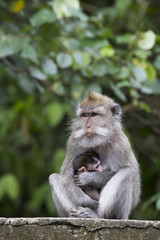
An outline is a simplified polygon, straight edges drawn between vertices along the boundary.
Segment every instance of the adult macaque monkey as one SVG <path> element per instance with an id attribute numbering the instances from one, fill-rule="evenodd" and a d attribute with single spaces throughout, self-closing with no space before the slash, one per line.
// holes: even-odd
<path id="1" fill-rule="evenodd" d="M 76 117 L 73 121 L 71 127 L 71 134 L 68 141 L 67 148 L 67 153 L 62 166 L 60 174 L 54 174 L 50 175 L 49 179 L 52 191 L 52 196 L 58 212 L 60 216 L 81 217 L 87 218 L 128 219 L 130 212 L 138 203 L 140 195 L 140 178 L 139 167 L 135 157 L 131 149 L 129 142 L 122 129 L 121 122 L 121 110 L 119 105 L 115 103 L 112 99 L 95 92 L 91 92 L 87 98 L 81 103 L 76 112 Z M 104 171 L 100 172 L 83 172 L 74 178 L 74 171 L 72 162 L 77 155 L 87 151 L 94 151 L 98 153 Z M 101 189 L 99 201 L 95 201 L 82 191 L 82 189 L 90 187 Z"/>
<path id="2" fill-rule="evenodd" d="M 77 181 L 79 180 L 79 176 L 76 174 L 80 174 L 82 172 L 91 172 L 96 171 L 100 172 L 104 171 L 103 167 L 102 167 L 99 159 L 99 155 L 95 152 L 92 151 L 88 152 L 87 152 L 77 155 L 73 161 L 73 164 L 74 174 L 78 176 L 76 177 L 75 175 L 75 182 L 77 177 Z M 98 201 L 99 200 L 100 192 L 101 189 L 93 188 L 94 187 L 89 187 L 82 190 L 93 199 Z M 77 183 L 78 185 L 78 182 Z"/>

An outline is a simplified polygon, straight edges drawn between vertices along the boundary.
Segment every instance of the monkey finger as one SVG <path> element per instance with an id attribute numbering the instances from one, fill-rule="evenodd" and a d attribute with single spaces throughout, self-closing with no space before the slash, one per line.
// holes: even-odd
<path id="1" fill-rule="evenodd" d="M 85 189 L 85 188 L 81 182 L 79 181 L 75 181 L 75 184 L 79 187 Z"/>
<path id="2" fill-rule="evenodd" d="M 74 180 L 75 184 L 79 186 L 80 185 L 81 185 L 80 181 L 78 180 Z"/>
<path id="3" fill-rule="evenodd" d="M 74 182 L 76 183 L 80 182 L 79 177 L 80 176 L 75 175 L 74 178 Z"/>
<path id="4" fill-rule="evenodd" d="M 74 179 L 79 179 L 79 176 L 78 175 L 74 175 Z"/>
<path id="5" fill-rule="evenodd" d="M 81 186 L 82 185 L 80 181 L 75 181 L 75 182 L 77 186 Z"/>
<path id="6" fill-rule="evenodd" d="M 81 188 L 85 188 L 88 187 L 84 184 L 83 184 L 78 175 L 74 175 L 74 180 L 75 184 Z"/>
<path id="7" fill-rule="evenodd" d="M 79 178 L 74 178 L 74 182 L 77 184 L 81 184 L 81 182 Z"/>
<path id="8" fill-rule="evenodd" d="M 82 207 L 80 206 L 78 207 L 72 208 L 70 212 L 70 217 L 79 217 L 78 212 Z"/>

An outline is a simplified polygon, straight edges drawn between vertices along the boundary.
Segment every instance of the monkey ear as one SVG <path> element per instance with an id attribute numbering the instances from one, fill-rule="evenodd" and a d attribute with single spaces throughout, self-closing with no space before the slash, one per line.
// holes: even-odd
<path id="1" fill-rule="evenodd" d="M 122 112 L 121 108 L 119 104 L 116 104 L 112 105 L 111 109 L 112 115 L 116 117 L 121 115 L 122 113 Z"/>

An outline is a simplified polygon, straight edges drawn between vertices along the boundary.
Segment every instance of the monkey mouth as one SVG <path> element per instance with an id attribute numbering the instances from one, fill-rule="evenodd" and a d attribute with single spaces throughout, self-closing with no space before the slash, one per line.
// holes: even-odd
<path id="1" fill-rule="evenodd" d="M 89 138 L 93 137 L 95 134 L 96 133 L 90 132 L 86 132 L 85 135 Z"/>

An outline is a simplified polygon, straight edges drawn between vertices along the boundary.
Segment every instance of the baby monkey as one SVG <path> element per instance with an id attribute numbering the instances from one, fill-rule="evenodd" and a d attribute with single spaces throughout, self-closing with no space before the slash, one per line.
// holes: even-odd
<path id="1" fill-rule="evenodd" d="M 81 173 L 82 172 L 94 172 L 92 171 L 102 172 L 104 171 L 103 167 L 102 167 L 100 162 L 98 153 L 97 153 L 93 151 L 88 151 L 81 154 L 77 155 L 73 161 L 73 166 L 75 177 L 76 179 L 76 175 Z M 93 199 L 97 201 L 99 200 L 100 190 L 101 189 L 99 189 L 88 187 L 88 188 L 83 190 L 85 193 Z"/>

